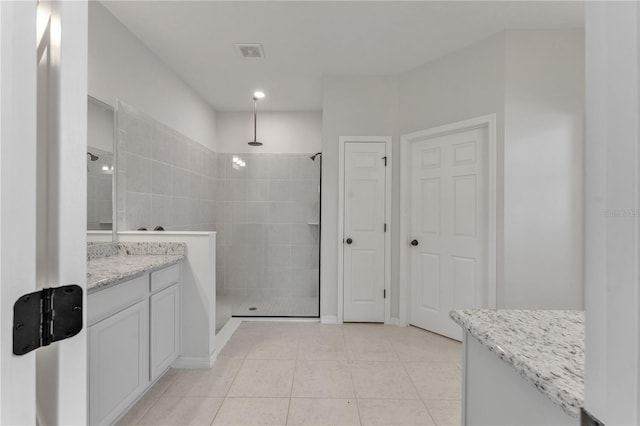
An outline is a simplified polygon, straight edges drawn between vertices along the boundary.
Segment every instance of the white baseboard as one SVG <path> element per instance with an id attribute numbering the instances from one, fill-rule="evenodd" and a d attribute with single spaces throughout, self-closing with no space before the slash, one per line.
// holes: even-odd
<path id="1" fill-rule="evenodd" d="M 320 322 L 323 324 L 339 324 L 337 316 L 322 316 Z"/>
<path id="2" fill-rule="evenodd" d="M 406 326 L 407 325 L 401 324 L 400 319 L 396 317 L 391 317 L 390 320 L 389 324 L 392 325 L 402 327 Z"/>
<path id="3" fill-rule="evenodd" d="M 217 351 L 207 357 L 180 357 L 172 364 L 172 368 L 185 369 L 207 369 L 212 367 L 217 358 Z"/>

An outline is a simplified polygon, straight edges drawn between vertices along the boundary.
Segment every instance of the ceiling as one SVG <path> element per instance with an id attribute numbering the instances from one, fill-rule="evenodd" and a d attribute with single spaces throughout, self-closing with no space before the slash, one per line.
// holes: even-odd
<path id="1" fill-rule="evenodd" d="M 262 110 L 320 110 L 322 102 L 322 77 L 328 75 L 397 75 L 506 29 L 554 29 L 583 27 L 584 7 L 583 2 L 511 1 L 493 2 L 475 1 L 258 1 L 102 1 L 105 7 L 184 80 L 218 111 L 240 111 L 252 109 L 252 91 L 259 89 L 268 94 L 261 104 Z M 234 43 L 262 43 L 265 60 L 243 59 L 234 47 Z"/>

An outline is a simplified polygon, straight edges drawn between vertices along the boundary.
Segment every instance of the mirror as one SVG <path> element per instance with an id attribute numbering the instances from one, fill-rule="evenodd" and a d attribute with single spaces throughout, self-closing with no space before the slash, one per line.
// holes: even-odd
<path id="1" fill-rule="evenodd" d="M 87 135 L 87 174 L 87 238 L 89 242 L 110 242 L 114 240 L 114 171 L 115 114 L 113 107 L 90 96 L 88 100 Z"/>

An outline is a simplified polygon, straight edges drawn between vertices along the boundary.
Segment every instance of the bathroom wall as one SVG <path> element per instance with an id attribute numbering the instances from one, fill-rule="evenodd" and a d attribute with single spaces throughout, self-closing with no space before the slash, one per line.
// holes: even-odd
<path id="1" fill-rule="evenodd" d="M 312 161 L 308 154 L 217 154 L 215 229 L 218 233 L 217 268 L 217 288 L 226 295 L 235 296 L 237 300 L 245 296 L 256 297 L 318 297 L 319 254 L 318 249 L 319 191 L 319 160 Z"/>
<path id="2" fill-rule="evenodd" d="M 258 103 L 257 126 L 257 139 L 265 144 L 260 147 L 249 146 L 247 142 L 254 139 L 253 112 L 217 112 L 217 131 L 216 136 L 217 144 L 216 153 L 251 153 L 270 154 L 274 153 L 301 154 L 313 153 L 321 151 L 322 127 L 322 113 L 318 111 L 260 111 L 261 104 L 269 101 L 265 100 Z"/>
<path id="3" fill-rule="evenodd" d="M 322 266 L 322 316 L 329 320 L 337 314 L 337 192 L 338 136 L 371 135 L 390 135 L 394 141 L 392 220 L 392 253 L 391 318 L 398 317 L 398 281 L 399 215 L 397 196 L 399 192 L 399 135 L 491 113 L 497 113 L 498 170 L 497 217 L 497 266 L 498 306 L 504 308 L 582 309 L 583 305 L 583 244 L 582 240 L 583 206 L 583 167 L 584 59 L 583 30 L 555 31 L 506 31 L 396 77 L 344 76 L 326 77 L 323 86 L 323 152 L 324 156 Z"/>
<path id="4" fill-rule="evenodd" d="M 338 231 L 338 148 L 340 136 L 393 136 L 393 144 L 396 149 L 398 138 L 398 78 L 383 76 L 368 77 L 348 76 L 325 77 L 323 84 L 323 132 L 322 136 L 323 166 L 322 219 L 321 287 L 322 297 L 321 315 L 324 322 L 337 321 L 337 284 L 338 270 L 337 245 L 342 243 Z M 392 202 L 392 216 L 397 217 L 399 192 L 394 190 Z M 398 229 L 392 225 L 392 252 L 397 252 Z M 397 300 L 397 281 L 393 277 L 394 271 L 392 271 L 392 300 Z M 393 181 L 397 182 L 399 168 L 395 166 Z"/>
<path id="5" fill-rule="evenodd" d="M 178 76 L 121 23 L 98 1 L 89 1 L 88 94 L 114 107 L 118 99 L 143 111 L 152 117 L 211 150 L 215 150 L 216 113 L 212 107 Z"/>
<path id="6" fill-rule="evenodd" d="M 118 231 L 136 230 L 142 226 L 150 230 L 161 224 L 166 230 L 199 231 L 207 231 L 214 230 L 215 216 L 215 190 L 216 160 L 215 153 L 133 107 L 122 102 L 118 104 L 117 144 L 118 142 L 117 184 Z"/>

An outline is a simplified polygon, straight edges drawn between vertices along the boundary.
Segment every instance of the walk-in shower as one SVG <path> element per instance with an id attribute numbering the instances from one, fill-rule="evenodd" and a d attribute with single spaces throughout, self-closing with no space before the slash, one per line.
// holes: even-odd
<path id="1" fill-rule="evenodd" d="M 319 287 L 321 154 L 253 154 L 218 154 L 216 197 L 222 205 L 216 215 L 218 239 L 217 281 L 218 295 L 218 311 L 229 316 L 290 317 L 319 317 Z M 224 318 L 220 318 L 217 324 L 225 324 Z"/>

